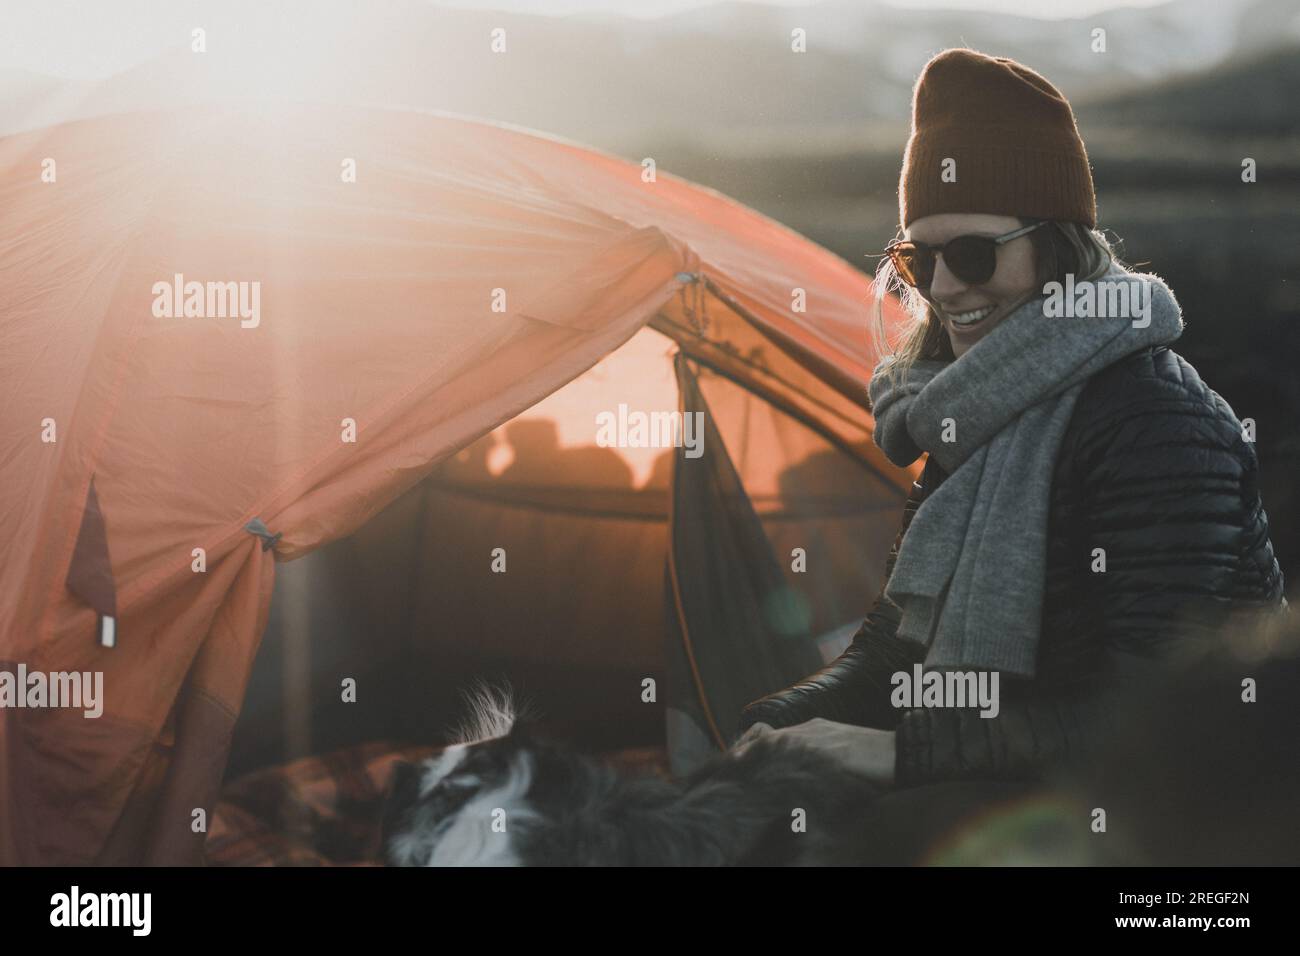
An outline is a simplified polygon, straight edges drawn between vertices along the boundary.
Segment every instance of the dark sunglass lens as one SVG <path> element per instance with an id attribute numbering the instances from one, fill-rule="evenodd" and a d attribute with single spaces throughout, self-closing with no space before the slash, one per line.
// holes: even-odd
<path id="1" fill-rule="evenodd" d="M 923 288 L 928 287 L 932 279 L 934 261 L 933 254 L 927 249 L 921 249 L 911 246 L 902 246 L 895 249 L 894 256 L 895 267 L 903 279 L 910 285 Z"/>
<path id="2" fill-rule="evenodd" d="M 974 236 L 962 236 L 954 239 L 948 243 L 943 252 L 945 261 L 948 267 L 957 278 L 968 284 L 980 284 L 988 281 L 996 270 L 996 245 L 990 238 Z"/>

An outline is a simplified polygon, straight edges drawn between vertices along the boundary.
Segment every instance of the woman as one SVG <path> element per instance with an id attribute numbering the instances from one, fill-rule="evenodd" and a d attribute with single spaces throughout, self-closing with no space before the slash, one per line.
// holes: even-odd
<path id="1" fill-rule="evenodd" d="M 892 243 L 877 279 L 878 297 L 899 283 L 917 324 L 900 348 L 876 369 L 870 387 L 877 445 L 900 467 L 928 455 L 886 566 L 886 587 L 847 651 L 822 671 L 746 707 L 741 742 L 772 727 L 834 754 L 876 781 L 904 788 L 943 781 L 1039 779 L 1050 767 L 1097 758 L 1123 688 L 1154 679 L 1213 643 L 1229 618 L 1283 608 L 1281 572 L 1274 558 L 1256 485 L 1257 458 L 1232 410 L 1169 345 L 1183 329 L 1178 305 L 1161 280 L 1127 271 L 1097 231 L 1092 177 L 1069 103 L 1046 79 L 1014 61 L 951 48 L 928 62 L 914 90 L 912 126 L 899 189 L 902 240 Z M 922 706 L 899 691 L 916 666 L 998 678 L 996 707 Z"/>

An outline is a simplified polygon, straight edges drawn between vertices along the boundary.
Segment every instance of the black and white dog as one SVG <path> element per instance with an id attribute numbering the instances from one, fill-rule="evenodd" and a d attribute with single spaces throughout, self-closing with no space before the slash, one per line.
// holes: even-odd
<path id="1" fill-rule="evenodd" d="M 384 818 L 384 847 L 388 864 L 414 866 L 475 865 L 797 865 L 816 862 L 829 854 L 835 841 L 878 793 L 878 787 L 819 754 L 784 738 L 760 736 L 742 747 L 718 756 L 682 781 L 624 774 L 599 760 L 533 736 L 509 693 L 482 688 L 470 698 L 471 716 L 457 742 L 423 763 L 400 765 Z"/>
<path id="2" fill-rule="evenodd" d="M 472 718 L 457 742 L 426 762 L 401 767 L 384 816 L 386 861 L 400 865 L 818 865 L 905 865 L 922 861 L 935 842 L 996 810 L 975 846 L 986 846 L 987 863 L 1005 863 L 1008 844 L 1021 846 L 1020 860 L 1055 865 L 1294 865 L 1300 858 L 1300 829 L 1294 826 L 1294 808 L 1300 804 L 1300 751 L 1294 731 L 1300 698 L 1300 626 L 1298 622 L 1277 645 L 1288 653 L 1244 663 L 1233 655 L 1212 657 L 1163 689 L 1143 688 L 1136 709 L 1116 712 L 1121 734 L 1076 775 L 1066 774 L 1049 791 L 1002 780 L 944 782 L 890 793 L 784 735 L 766 735 L 716 758 L 683 780 L 629 776 L 591 757 L 538 738 L 517 718 L 510 693 L 481 688 L 471 699 Z M 1105 841 L 1090 829 L 1096 807 L 1106 807 L 1112 825 Z M 1243 673 L 1265 692 L 1257 702 L 1243 703 Z M 1007 821 L 1022 823 L 1019 837 L 1007 829 Z"/>

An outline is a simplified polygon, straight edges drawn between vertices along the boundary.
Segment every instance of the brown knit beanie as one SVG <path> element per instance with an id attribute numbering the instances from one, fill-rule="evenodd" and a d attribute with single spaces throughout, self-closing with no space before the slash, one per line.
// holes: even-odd
<path id="1" fill-rule="evenodd" d="M 966 48 L 945 49 L 926 64 L 914 89 L 911 135 L 905 153 L 899 189 L 900 221 L 904 227 L 924 216 L 940 213 L 983 213 L 1077 222 L 1096 227 L 1095 195 L 1087 156 L 1069 103 L 1051 83 L 1034 71 L 1009 58 L 988 56 Z"/>

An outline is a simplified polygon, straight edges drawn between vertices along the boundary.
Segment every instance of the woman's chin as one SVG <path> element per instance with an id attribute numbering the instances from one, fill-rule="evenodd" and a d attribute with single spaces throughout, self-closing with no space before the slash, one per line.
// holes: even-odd
<path id="1" fill-rule="evenodd" d="M 970 348 L 988 332 L 992 325 L 988 320 L 983 320 L 973 326 L 964 328 L 948 321 L 944 323 L 954 355 L 958 357 Z"/>

